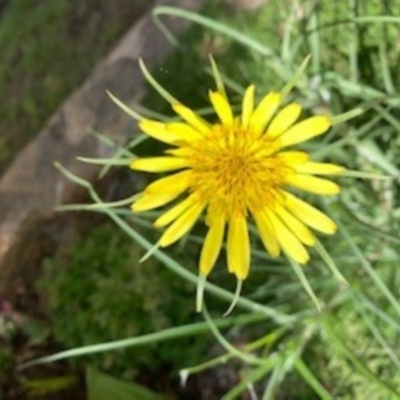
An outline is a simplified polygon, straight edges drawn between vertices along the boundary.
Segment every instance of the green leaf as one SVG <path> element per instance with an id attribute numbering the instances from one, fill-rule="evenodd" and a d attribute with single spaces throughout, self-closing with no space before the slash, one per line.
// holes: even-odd
<path id="1" fill-rule="evenodd" d="M 166 400 L 167 398 L 163 395 L 157 394 L 142 386 L 137 384 L 117 379 L 89 367 L 86 371 L 87 395 L 88 400 L 146 400 Z"/>

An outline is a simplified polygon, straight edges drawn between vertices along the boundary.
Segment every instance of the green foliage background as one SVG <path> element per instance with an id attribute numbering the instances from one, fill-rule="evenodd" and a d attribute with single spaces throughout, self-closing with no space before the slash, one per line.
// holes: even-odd
<path id="1" fill-rule="evenodd" d="M 188 36 L 181 38 L 177 50 L 154 75 L 165 88 L 190 106 L 198 108 L 208 117 L 209 110 L 206 98 L 211 81 L 206 53 L 212 52 L 222 72 L 231 97 L 237 108 L 244 87 L 251 82 L 257 84 L 259 97 L 266 91 L 281 89 L 307 54 L 312 54 L 310 66 L 290 96 L 304 106 L 305 114 L 322 113 L 337 115 L 360 105 L 366 110 L 362 116 L 334 127 L 325 137 L 306 146 L 316 160 L 330 160 L 346 165 L 349 169 L 384 175 L 391 179 L 340 178 L 343 193 L 336 198 L 320 202 L 310 195 L 305 198 L 320 207 L 339 223 L 339 233 L 333 237 L 320 237 L 321 246 L 312 251 L 312 261 L 306 268 L 298 270 L 285 259 L 270 260 L 254 234 L 252 272 L 235 313 L 240 316 L 261 313 L 266 318 L 251 327 L 241 320 L 220 335 L 207 317 L 205 322 L 214 335 L 220 355 L 209 361 L 211 354 L 202 347 L 208 342 L 202 337 L 193 342 L 190 335 L 164 347 L 148 339 L 149 350 L 123 349 L 81 359 L 82 364 L 92 364 L 123 377 L 132 377 L 138 368 L 152 368 L 161 361 L 194 374 L 236 359 L 229 367 L 239 382 L 225 394 L 224 400 L 237 398 L 252 385 L 263 400 L 278 398 L 309 399 L 399 399 L 400 358 L 398 350 L 400 304 L 398 300 L 399 274 L 398 270 L 400 145 L 399 100 L 399 61 L 400 19 L 396 16 L 400 1 L 292 1 L 271 0 L 256 13 L 234 13 L 219 2 L 209 0 L 201 15 L 211 17 L 205 25 L 195 25 Z M 197 261 L 190 253 L 197 254 L 203 237 L 201 229 L 195 230 L 184 241 L 167 252 L 155 251 L 153 261 L 137 264 L 142 253 L 132 239 L 150 248 L 155 235 L 149 230 L 156 213 L 137 216 L 124 209 L 113 209 L 104 204 L 102 210 L 129 235 L 124 236 L 114 227 L 102 227 L 75 247 L 70 255 L 48 262 L 41 286 L 48 296 L 54 332 L 58 340 L 67 347 L 75 347 L 167 330 L 181 324 L 189 330 L 194 317 L 194 288 L 187 282 L 194 282 Z M 166 119 L 171 115 L 170 107 L 153 94 L 148 96 L 143 113 L 157 111 Z M 220 302 L 214 307 L 208 302 L 213 295 L 226 301 L 230 294 L 209 286 L 206 298 L 214 317 L 220 316 Z M 224 288 L 228 287 L 229 278 L 222 259 L 210 279 Z M 148 141 L 137 147 L 130 143 L 131 154 L 140 155 L 155 151 L 155 143 Z M 59 2 L 41 15 L 58 19 L 66 9 L 67 3 Z M 21 72 L 35 71 L 33 54 L 28 50 Z M 27 98 L 23 114 L 35 113 L 36 101 Z M 258 40 L 259 47 L 244 44 L 248 38 Z M 69 51 L 85 51 L 91 44 L 84 44 Z M 237 37 L 229 36 L 228 25 L 238 31 Z M 45 85 L 57 85 L 57 80 L 49 79 Z M 88 186 L 94 202 L 101 202 Z M 51 61 L 46 53 L 43 66 Z M 75 55 L 66 51 L 68 58 Z M 45 91 L 41 86 L 35 92 Z"/>

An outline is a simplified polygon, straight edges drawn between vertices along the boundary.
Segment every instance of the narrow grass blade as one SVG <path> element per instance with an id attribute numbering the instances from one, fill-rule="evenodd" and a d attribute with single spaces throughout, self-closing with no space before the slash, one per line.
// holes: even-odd
<path id="1" fill-rule="evenodd" d="M 282 99 L 284 99 L 289 93 L 297 84 L 301 78 L 305 71 L 310 60 L 311 56 L 311 54 L 305 58 L 300 66 L 297 70 L 293 75 L 289 81 L 283 88 L 281 92 Z"/>
<path id="2" fill-rule="evenodd" d="M 77 160 L 90 164 L 108 166 L 126 166 L 130 164 L 131 163 L 131 159 L 116 158 L 115 159 L 111 158 L 97 158 L 81 157 L 77 157 Z"/>
<path id="3" fill-rule="evenodd" d="M 49 356 L 43 357 L 24 363 L 19 367 L 22 369 L 35 365 L 52 362 L 63 359 L 102 352 L 137 346 L 147 345 L 162 341 L 174 339 L 181 337 L 203 333 L 209 330 L 209 322 L 201 322 L 163 330 L 163 331 L 126 339 L 80 347 L 60 352 Z M 251 313 L 232 318 L 223 318 L 213 321 L 214 326 L 219 328 L 228 327 L 232 325 L 237 326 L 257 322 L 265 318 L 261 313 Z"/>
<path id="4" fill-rule="evenodd" d="M 271 356 L 271 357 L 258 367 L 254 369 L 249 373 L 236 385 L 227 393 L 220 400 L 233 400 L 238 399 L 238 396 L 246 390 L 250 385 L 255 383 L 264 377 L 280 362 L 280 358 L 276 354 Z"/>
<path id="5" fill-rule="evenodd" d="M 112 94 L 111 92 L 107 91 L 107 93 L 114 103 L 126 113 L 134 119 L 138 121 L 142 120 L 143 118 L 144 117 L 129 107 Z"/>
<path id="6" fill-rule="evenodd" d="M 349 111 L 342 114 L 337 115 L 332 118 L 332 125 L 334 125 L 339 124 L 354 118 L 364 113 L 364 110 L 361 108 L 356 108 L 354 109 Z"/>
<path id="7" fill-rule="evenodd" d="M 309 296 L 313 302 L 318 311 L 321 312 L 322 310 L 322 306 L 320 302 L 314 292 L 305 274 L 304 273 L 303 268 L 296 262 L 288 258 L 291 265 L 293 269 L 304 289 Z"/>
<path id="8" fill-rule="evenodd" d="M 259 365 L 263 363 L 261 359 L 250 354 L 248 354 L 240 350 L 228 342 L 222 335 L 219 331 L 216 324 L 211 318 L 206 308 L 207 307 L 203 307 L 202 313 L 209 328 L 212 333 L 223 348 L 229 353 L 238 358 L 244 362 L 253 365 Z"/>
<path id="9" fill-rule="evenodd" d="M 162 97 L 168 102 L 171 104 L 174 104 L 181 103 L 175 98 L 157 82 L 150 72 L 141 58 L 139 60 L 139 65 L 142 72 L 147 81 L 160 95 Z"/>
<path id="10" fill-rule="evenodd" d="M 307 366 L 301 358 L 297 358 L 294 365 L 296 370 L 299 374 L 310 387 L 312 387 L 321 400 L 333 400 L 333 398 L 320 382 L 318 380 L 312 372 Z"/>
<path id="11" fill-rule="evenodd" d="M 159 16 L 166 15 L 182 18 L 196 23 L 216 32 L 218 32 L 227 36 L 242 44 L 248 48 L 252 49 L 265 56 L 270 56 L 274 54 L 270 48 L 240 32 L 225 25 L 220 23 L 214 19 L 203 16 L 201 14 L 170 6 L 160 6 L 154 8 L 153 13 L 154 18 L 157 20 Z M 164 26 L 161 30 L 171 39 L 176 43 L 177 42 Z M 160 27 L 162 24 L 159 20 L 156 24 Z"/>
<path id="12" fill-rule="evenodd" d="M 315 248 L 328 267 L 331 271 L 334 276 L 339 282 L 345 286 L 350 286 L 347 280 L 346 279 L 342 274 L 334 261 L 330 255 L 322 245 L 320 241 L 316 240 Z"/>

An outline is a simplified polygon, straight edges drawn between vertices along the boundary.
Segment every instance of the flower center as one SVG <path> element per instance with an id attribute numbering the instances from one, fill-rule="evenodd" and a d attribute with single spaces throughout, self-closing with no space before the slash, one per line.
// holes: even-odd
<path id="1" fill-rule="evenodd" d="M 192 173 L 191 191 L 199 196 L 200 201 L 206 202 L 215 207 L 228 218 L 240 215 L 245 217 L 249 209 L 253 214 L 275 201 L 278 195 L 276 189 L 283 185 L 289 168 L 276 153 L 279 148 L 277 141 L 269 139 L 266 135 L 258 136 L 250 130 L 238 125 L 231 126 L 215 125 L 209 136 L 193 145 L 193 154 L 190 158 Z"/>

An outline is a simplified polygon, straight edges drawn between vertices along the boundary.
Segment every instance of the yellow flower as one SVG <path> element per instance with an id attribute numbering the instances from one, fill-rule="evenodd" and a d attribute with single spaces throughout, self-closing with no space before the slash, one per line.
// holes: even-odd
<path id="1" fill-rule="evenodd" d="M 241 115 L 235 115 L 223 90 L 209 91 L 210 100 L 219 120 L 211 124 L 190 109 L 179 103 L 173 104 L 173 108 L 183 121 L 167 123 L 144 119 L 138 125 L 146 134 L 172 146 L 162 157 L 138 158 L 131 163 L 131 169 L 155 173 L 175 172 L 150 184 L 132 205 L 132 211 L 139 212 L 154 209 L 175 201 L 153 224 L 159 228 L 166 228 L 158 242 L 161 247 L 171 245 L 187 233 L 204 212 L 208 230 L 201 252 L 199 267 L 201 276 L 206 277 L 212 269 L 220 252 L 226 232 L 228 270 L 241 282 L 248 276 L 250 264 L 250 245 L 248 220 L 254 221 L 265 248 L 272 257 L 278 257 L 281 251 L 300 264 L 306 263 L 310 257 L 305 246 L 314 246 L 316 239 L 310 228 L 331 235 L 336 231 L 336 224 L 321 212 L 288 191 L 290 187 L 321 195 L 334 195 L 340 191 L 339 186 L 331 181 L 314 175 L 340 174 L 345 168 L 333 164 L 312 162 L 308 153 L 289 149 L 290 147 L 327 132 L 332 124 L 328 116 L 314 116 L 298 122 L 302 107 L 295 102 L 282 107 L 282 94 L 275 92 L 269 93 L 255 106 L 255 89 L 253 85 L 244 92 Z"/>

